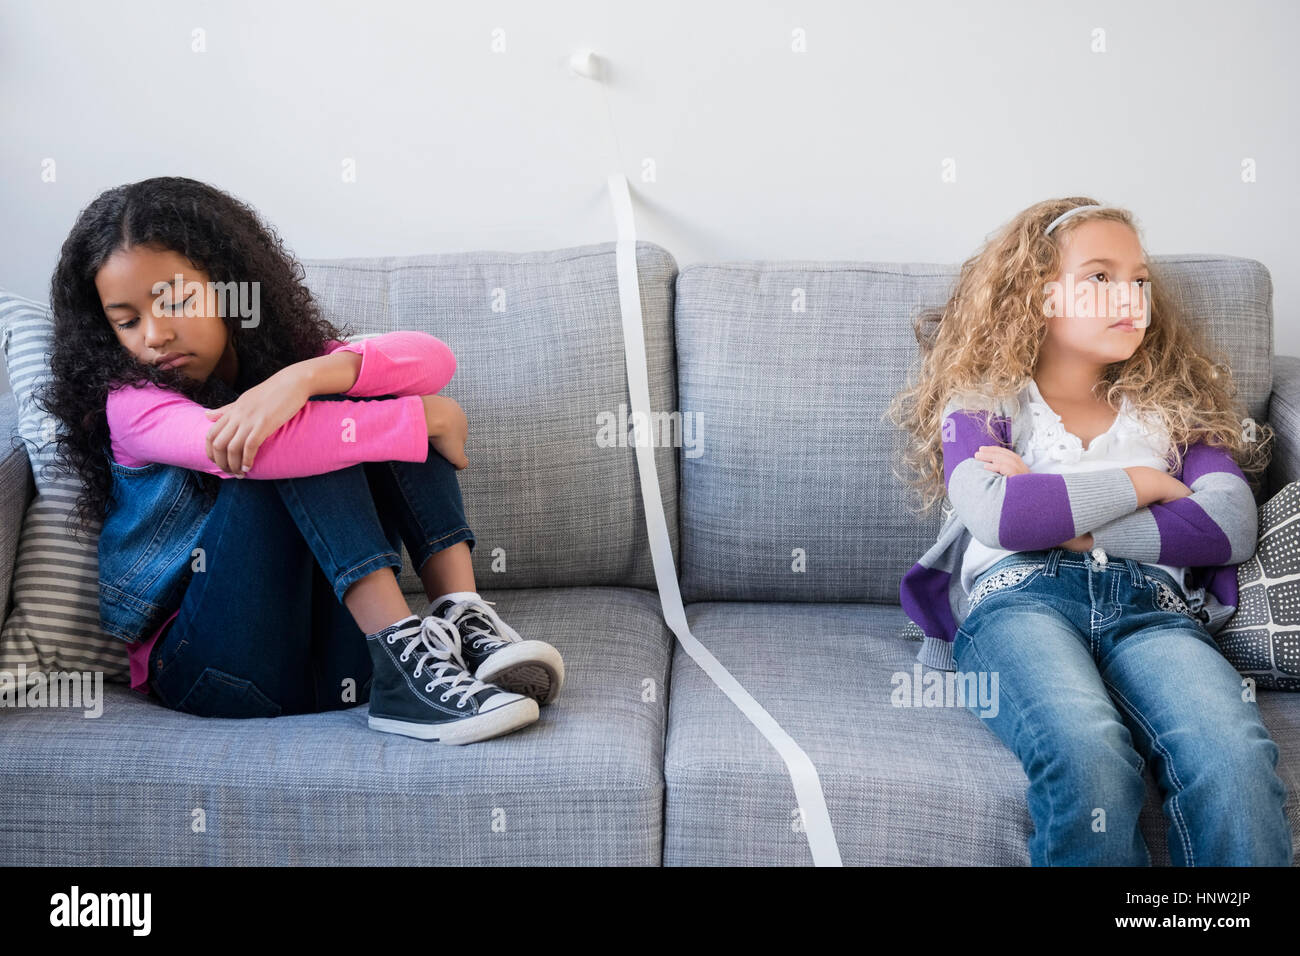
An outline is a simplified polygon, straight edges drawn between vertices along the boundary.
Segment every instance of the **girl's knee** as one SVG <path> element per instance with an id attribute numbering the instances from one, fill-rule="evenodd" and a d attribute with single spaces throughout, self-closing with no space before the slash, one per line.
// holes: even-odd
<path id="1" fill-rule="evenodd" d="M 1045 755 L 1039 747 L 1039 765 L 1030 764 L 1034 774 L 1064 792 L 1077 794 L 1086 802 L 1100 806 L 1121 804 L 1129 808 L 1140 808 L 1145 801 L 1146 785 L 1143 775 L 1145 763 L 1121 725 L 1117 724 L 1101 734 L 1092 729 L 1050 738 Z"/>
<path id="2" fill-rule="evenodd" d="M 278 494 L 275 487 L 276 482 L 272 480 L 264 480 L 245 478 L 230 478 L 223 479 L 218 492 L 219 496 L 232 497 L 249 500 L 259 499 L 266 500 L 278 500 Z"/>
<path id="3" fill-rule="evenodd" d="M 218 493 L 218 499 L 213 511 L 225 511 L 230 518 L 237 516 L 243 526 L 255 528 L 260 540 L 278 533 L 282 535 L 297 534 L 297 527 L 283 501 L 274 480 L 232 479 L 223 480 Z"/>
<path id="4" fill-rule="evenodd" d="M 1219 788 L 1224 792 L 1225 810 L 1256 796 L 1268 801 L 1285 796 L 1285 786 L 1276 772 L 1280 750 L 1270 737 L 1265 736 L 1240 740 L 1226 739 L 1199 741 L 1181 763 L 1181 768 L 1186 776 L 1228 784 Z"/>

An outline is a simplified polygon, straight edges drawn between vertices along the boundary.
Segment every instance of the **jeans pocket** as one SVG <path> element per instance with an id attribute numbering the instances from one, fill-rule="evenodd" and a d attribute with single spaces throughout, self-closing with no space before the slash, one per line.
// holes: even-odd
<path id="1" fill-rule="evenodd" d="M 158 638 L 150 654 L 150 661 L 151 667 L 159 671 L 164 671 L 173 664 L 188 645 L 188 641 L 183 638 L 168 644 L 167 639 L 169 633 L 172 629 L 174 621 L 162 633 Z"/>
<path id="2" fill-rule="evenodd" d="M 1148 583 L 1152 606 L 1156 610 L 1173 612 L 1182 614 L 1193 620 L 1201 622 L 1201 618 L 1197 615 L 1180 595 L 1164 581 L 1153 575 L 1143 574 Z"/>
<path id="3" fill-rule="evenodd" d="M 1045 569 L 1045 563 L 1034 563 L 1014 564 L 980 576 L 973 585 L 968 598 L 968 613 L 992 594 L 1010 591 L 1018 591 L 1028 586 Z"/>
<path id="4" fill-rule="evenodd" d="M 189 691 L 179 703 L 176 709 L 196 716 L 237 718 L 275 717 L 281 715 L 282 707 L 270 699 L 252 682 L 212 667 L 206 667 Z"/>

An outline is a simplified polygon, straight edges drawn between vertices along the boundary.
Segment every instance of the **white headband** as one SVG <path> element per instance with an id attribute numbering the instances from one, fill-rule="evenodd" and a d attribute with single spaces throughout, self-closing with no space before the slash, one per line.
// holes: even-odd
<path id="1" fill-rule="evenodd" d="M 1054 219 L 1045 229 L 1044 235 L 1050 235 L 1055 228 L 1064 221 L 1074 215 L 1089 209 L 1110 208 L 1097 204 L 1093 203 L 1075 207 L 1067 211 Z"/>

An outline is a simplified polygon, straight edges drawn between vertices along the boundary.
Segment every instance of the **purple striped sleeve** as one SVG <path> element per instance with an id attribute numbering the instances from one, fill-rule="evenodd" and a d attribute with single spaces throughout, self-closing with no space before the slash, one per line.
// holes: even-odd
<path id="1" fill-rule="evenodd" d="M 1249 559 L 1256 547 L 1258 530 L 1257 506 L 1244 475 L 1227 449 L 1199 442 L 1187 449 L 1179 477 L 1194 493 L 1167 503 L 1154 503 L 1127 516 L 1092 529 L 1095 544 L 1116 557 L 1128 557 L 1147 562 L 1189 567 L 1235 565 Z"/>
<path id="2" fill-rule="evenodd" d="M 991 423 L 993 435 L 983 426 L 983 413 L 956 409 L 945 417 L 943 429 L 944 472 L 949 498 L 972 537 L 989 547 L 1020 551 L 1055 547 L 1095 526 L 1129 513 L 1137 507 L 1137 493 L 1127 473 L 1119 467 L 1065 475 L 1029 472 L 1006 477 L 986 467 L 986 463 L 974 457 L 981 445 L 1011 447 L 1011 421 L 1005 416 L 995 417 Z"/>

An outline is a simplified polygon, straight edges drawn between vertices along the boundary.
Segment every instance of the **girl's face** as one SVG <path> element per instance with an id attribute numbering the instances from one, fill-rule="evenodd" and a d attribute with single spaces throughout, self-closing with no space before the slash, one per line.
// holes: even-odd
<path id="1" fill-rule="evenodd" d="M 96 273 L 95 282 L 105 314 L 119 342 L 141 363 L 179 368 L 185 376 L 204 381 L 214 373 L 233 386 L 238 365 L 228 330 L 217 309 L 208 307 L 218 298 L 206 294 L 210 277 L 175 251 L 141 246 L 118 249 Z"/>
<path id="2" fill-rule="evenodd" d="M 1048 295 L 1048 340 L 1053 350 L 1100 366 L 1130 358 L 1143 340 L 1149 312 L 1143 289 L 1151 282 L 1142 247 L 1135 232 L 1123 223 L 1106 220 L 1083 222 L 1060 239 L 1061 270 Z"/>

